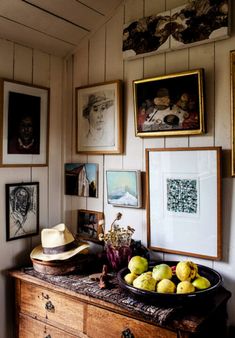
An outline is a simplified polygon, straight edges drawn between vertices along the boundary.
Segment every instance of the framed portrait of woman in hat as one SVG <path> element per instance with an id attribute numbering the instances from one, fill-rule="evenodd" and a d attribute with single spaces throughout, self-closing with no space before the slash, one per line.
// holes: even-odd
<path id="1" fill-rule="evenodd" d="M 99 83 L 89 86 L 78 87 L 75 89 L 76 93 L 77 134 L 77 153 L 94 154 L 119 154 L 123 152 L 122 121 L 122 84 L 121 80 L 111 81 L 112 82 Z"/>
<path id="2" fill-rule="evenodd" d="M 196 69 L 178 73 L 165 75 L 151 78 L 133 81 L 135 120 L 135 134 L 140 137 L 175 136 L 202 134 L 205 130 L 204 125 L 204 106 L 203 83 L 203 69 Z"/>

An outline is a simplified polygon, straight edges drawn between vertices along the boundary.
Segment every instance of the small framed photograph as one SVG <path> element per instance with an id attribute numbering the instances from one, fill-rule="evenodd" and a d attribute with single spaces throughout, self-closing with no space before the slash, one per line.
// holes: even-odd
<path id="1" fill-rule="evenodd" d="M 48 137 L 49 105 L 49 89 L 44 87 L 34 86 L 24 83 L 14 82 L 2 79 L 0 79 L 1 87 L 0 93 L 2 105 L 0 117 L 2 126 L 1 130 L 0 155 L 0 165 L 8 167 L 13 166 L 46 166 L 48 161 Z"/>
<path id="2" fill-rule="evenodd" d="M 6 184 L 6 240 L 8 241 L 31 236 L 39 234 L 39 182 L 31 182 L 29 183 L 24 183 Z"/>
<path id="3" fill-rule="evenodd" d="M 103 227 L 104 223 L 104 215 L 102 212 L 80 209 L 78 212 L 77 234 L 78 238 L 80 238 L 97 242 L 99 242 L 99 234 L 103 233 L 104 231 Z"/>
<path id="4" fill-rule="evenodd" d="M 65 195 L 74 195 L 82 197 L 98 197 L 98 164 L 88 163 L 65 163 Z"/>
<path id="5" fill-rule="evenodd" d="M 222 255 L 221 224 L 221 147 L 206 147 L 204 148 L 174 148 L 146 149 L 146 165 L 147 227 L 148 247 L 153 250 L 158 251 L 193 256 L 207 259 L 220 260 Z"/>
<path id="6" fill-rule="evenodd" d="M 106 170 L 107 192 L 107 196 L 108 204 L 112 204 L 114 206 L 136 208 L 141 208 L 142 203 L 141 174 L 141 170 Z"/>
<path id="7" fill-rule="evenodd" d="M 133 81 L 134 99 L 135 121 L 135 132 L 136 136 L 143 137 L 168 136 L 202 134 L 204 131 L 204 105 L 203 82 L 203 69 L 199 69 L 189 71 L 140 80 Z"/>
<path id="8" fill-rule="evenodd" d="M 76 88 L 76 99 L 77 121 L 77 153 L 94 154 L 119 154 L 123 152 L 122 113 L 122 83 L 120 79 L 112 82 L 108 82 L 81 87 Z"/>

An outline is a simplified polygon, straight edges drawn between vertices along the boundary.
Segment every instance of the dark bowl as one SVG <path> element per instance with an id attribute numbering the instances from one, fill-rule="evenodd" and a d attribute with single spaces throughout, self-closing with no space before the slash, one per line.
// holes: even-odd
<path id="1" fill-rule="evenodd" d="M 214 270 L 208 267 L 197 264 L 198 268 L 198 271 L 201 276 L 206 277 L 210 281 L 211 285 L 209 288 L 203 290 L 199 290 L 192 293 L 182 294 L 160 293 L 151 291 L 147 291 L 139 289 L 133 286 L 126 283 L 123 277 L 131 271 L 127 267 L 120 270 L 117 275 L 118 282 L 120 287 L 129 292 L 134 296 L 138 298 L 142 301 L 145 301 L 156 304 L 156 303 L 171 304 L 179 304 L 193 302 L 199 302 L 204 301 L 212 296 L 218 289 L 222 283 L 222 278 L 220 274 Z M 149 265 L 149 270 L 151 270 L 155 265 L 163 263 L 167 264 L 171 267 L 177 265 L 178 261 L 159 261 L 157 262 L 151 262 Z M 176 276 L 173 276 L 173 281 L 179 282 Z"/>

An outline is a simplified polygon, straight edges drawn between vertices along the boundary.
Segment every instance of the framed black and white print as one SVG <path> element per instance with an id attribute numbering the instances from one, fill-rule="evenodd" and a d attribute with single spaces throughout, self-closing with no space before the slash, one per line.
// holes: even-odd
<path id="1" fill-rule="evenodd" d="M 221 168 L 220 159 L 221 147 L 202 147 L 200 148 L 178 148 L 146 149 L 146 184 L 148 240 L 148 247 L 153 250 L 199 257 L 209 259 L 221 259 Z"/>
<path id="2" fill-rule="evenodd" d="M 0 111 L 1 128 L 0 133 L 1 138 L 0 145 L 0 165 L 5 167 L 18 166 L 46 166 L 48 161 L 48 141 L 49 101 L 49 89 L 47 88 L 1 79 L 0 82 L 1 87 L 0 94 L 2 105 Z"/>
<path id="3" fill-rule="evenodd" d="M 25 183 L 18 183 L 6 184 L 6 240 L 8 241 L 35 235 L 39 234 L 39 182 L 30 182 Z"/>

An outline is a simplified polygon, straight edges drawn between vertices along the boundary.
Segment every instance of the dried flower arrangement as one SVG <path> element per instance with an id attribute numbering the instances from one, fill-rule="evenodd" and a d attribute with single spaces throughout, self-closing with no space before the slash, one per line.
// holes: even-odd
<path id="1" fill-rule="evenodd" d="M 125 229 L 115 222 L 121 219 L 122 215 L 121 213 L 118 213 L 116 217 L 112 223 L 110 229 L 107 233 L 102 233 L 98 236 L 100 240 L 104 241 L 107 258 L 112 269 L 117 271 L 123 267 L 127 266 L 128 262 L 132 255 L 131 245 L 132 236 L 135 230 L 135 229 L 129 226 Z"/>
<path id="2" fill-rule="evenodd" d="M 124 227 L 120 227 L 120 225 L 116 223 L 117 221 L 121 219 L 122 215 L 121 213 L 118 213 L 116 217 L 112 223 L 109 231 L 105 234 L 102 233 L 99 235 L 99 239 L 105 242 L 106 245 L 110 245 L 117 248 L 123 246 L 130 246 L 131 241 L 133 233 L 134 233 L 135 229 L 129 226 L 127 226 L 126 230 Z"/>

